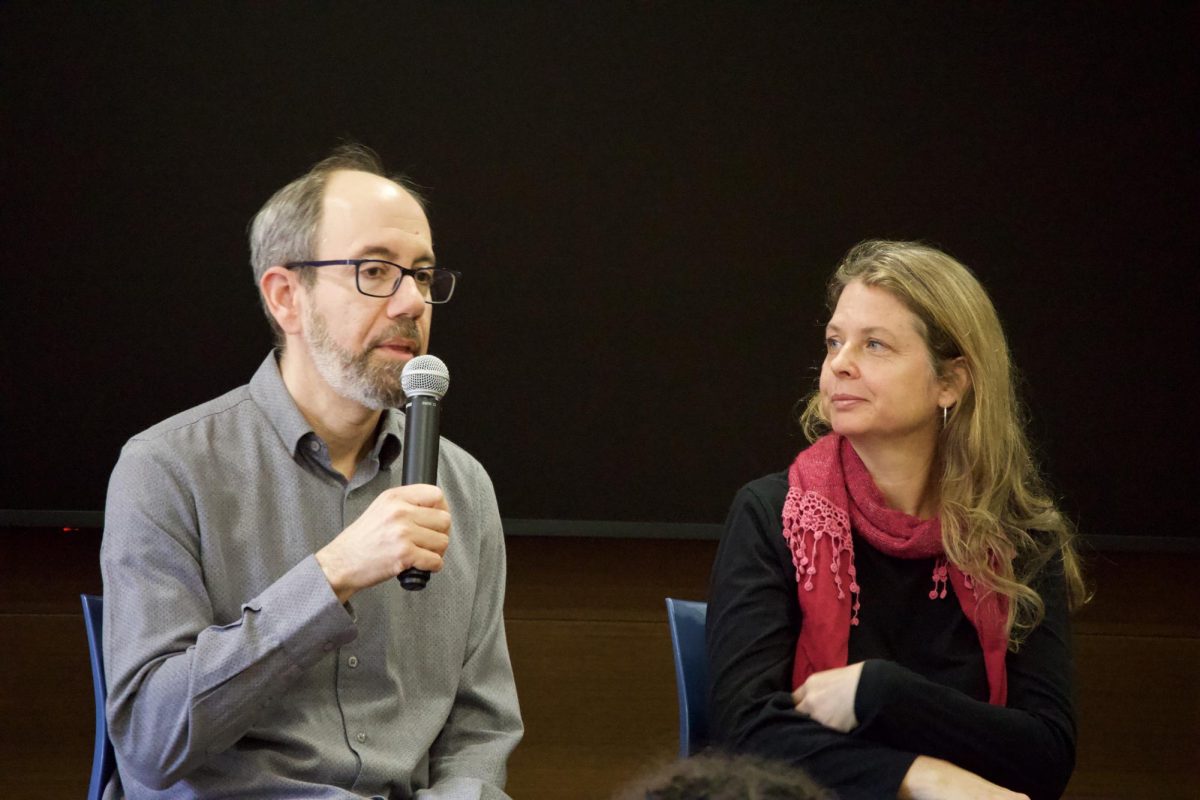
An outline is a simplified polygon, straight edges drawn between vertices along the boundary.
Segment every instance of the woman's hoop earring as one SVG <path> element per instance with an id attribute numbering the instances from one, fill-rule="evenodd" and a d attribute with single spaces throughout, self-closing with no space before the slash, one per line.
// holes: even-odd
<path id="1" fill-rule="evenodd" d="M 943 428 L 945 428 L 947 424 L 948 416 L 948 407 L 942 407 L 943 415 Z"/>

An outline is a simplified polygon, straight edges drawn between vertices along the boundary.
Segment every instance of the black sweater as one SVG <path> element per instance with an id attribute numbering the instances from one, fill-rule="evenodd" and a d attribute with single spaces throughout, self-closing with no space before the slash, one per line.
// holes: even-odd
<path id="1" fill-rule="evenodd" d="M 781 512 L 787 489 L 787 473 L 779 473 L 748 483 L 735 498 L 714 565 L 707 614 L 712 738 L 716 746 L 778 759 L 800 766 L 844 800 L 895 798 L 904 775 L 918 754 L 941 758 L 1036 800 L 1061 796 L 1074 766 L 1075 740 L 1070 635 L 1061 562 L 1043 572 L 1035 584 L 1046 605 L 1046 617 L 1016 652 L 1007 653 L 1008 691 L 1006 708 L 989 705 L 987 680 L 977 634 L 948 585 L 946 599 L 931 600 L 933 559 L 900 559 L 883 554 L 855 535 L 855 560 L 861 592 L 860 622 L 849 634 L 849 663 L 865 661 L 854 705 L 859 727 L 845 735 L 795 713 L 790 694 L 795 647 L 801 623 L 794 566 L 781 529 Z"/>

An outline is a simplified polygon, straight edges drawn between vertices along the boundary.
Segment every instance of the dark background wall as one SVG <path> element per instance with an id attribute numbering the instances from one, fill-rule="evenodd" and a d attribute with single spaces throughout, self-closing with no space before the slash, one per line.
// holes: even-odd
<path id="1" fill-rule="evenodd" d="M 153 422 L 245 382 L 271 345 L 246 262 L 245 225 L 263 201 L 345 135 L 365 141 L 428 188 L 439 260 L 466 273 L 459 296 L 436 314 L 431 347 L 452 370 L 443 429 L 490 467 L 506 517 L 717 523 L 740 483 L 783 466 L 802 443 L 790 418 L 819 364 L 823 282 L 841 254 L 862 237 L 920 238 L 943 246 L 974 269 L 992 294 L 1011 337 L 1043 462 L 1087 534 L 1196 536 L 1183 511 L 1194 479 L 1198 183 L 1197 4 L 901 5 L 870 3 L 330 4 L 71 4 L 12 2 L 0 6 L 0 229 L 3 239 L 0 370 L 0 509 L 98 509 L 121 442 Z"/>

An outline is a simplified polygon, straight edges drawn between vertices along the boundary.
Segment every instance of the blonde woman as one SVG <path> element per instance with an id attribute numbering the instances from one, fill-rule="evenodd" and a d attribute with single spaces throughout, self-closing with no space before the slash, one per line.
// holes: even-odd
<path id="1" fill-rule="evenodd" d="M 707 617 L 714 742 L 723 748 L 791 761 L 846 800 L 858 798 L 1047 798 L 1060 796 L 1074 767 L 1075 730 L 1068 610 L 1085 597 L 1071 529 L 1043 487 L 1023 432 L 1007 345 L 993 305 L 970 270 L 937 249 L 907 242 L 867 241 L 849 251 L 830 282 L 826 351 L 819 382 L 801 418 L 811 443 L 787 470 L 749 483 L 734 499 L 713 572 Z"/>

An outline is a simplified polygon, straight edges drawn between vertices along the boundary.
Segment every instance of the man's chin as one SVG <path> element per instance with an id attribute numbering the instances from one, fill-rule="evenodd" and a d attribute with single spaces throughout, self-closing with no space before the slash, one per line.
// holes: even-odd
<path id="1" fill-rule="evenodd" d="M 369 395 L 374 402 L 374 408 L 402 408 L 406 398 L 401 386 L 399 368 L 394 375 L 376 375 L 370 382 L 371 389 Z"/>
<path id="2" fill-rule="evenodd" d="M 369 409 L 377 411 L 390 408 L 403 409 L 405 397 L 402 391 L 390 392 L 382 392 L 374 391 L 372 392 L 349 398 Z"/>

